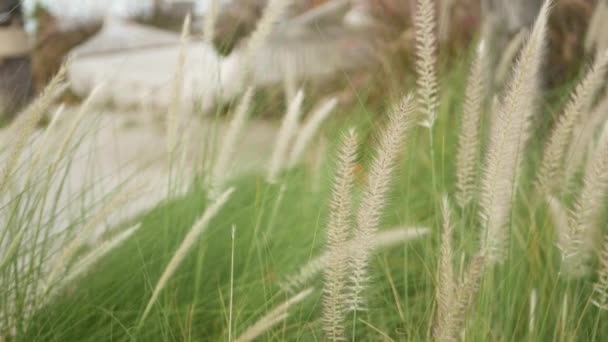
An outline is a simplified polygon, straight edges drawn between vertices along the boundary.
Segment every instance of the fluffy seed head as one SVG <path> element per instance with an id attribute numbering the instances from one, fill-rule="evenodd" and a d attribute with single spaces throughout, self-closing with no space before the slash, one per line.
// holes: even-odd
<path id="1" fill-rule="evenodd" d="M 481 221 L 484 227 L 481 238 L 483 251 L 489 263 L 501 262 L 505 259 L 509 235 L 508 226 L 518 175 L 525 146 L 528 140 L 530 120 L 535 108 L 534 104 L 538 94 L 539 74 L 543 55 L 547 26 L 548 17 L 551 1 L 547 1 L 543 6 L 537 19 L 529 40 L 525 45 L 513 71 L 513 76 L 508 85 L 503 99 L 498 107 L 491 126 L 489 143 L 481 189 Z"/>

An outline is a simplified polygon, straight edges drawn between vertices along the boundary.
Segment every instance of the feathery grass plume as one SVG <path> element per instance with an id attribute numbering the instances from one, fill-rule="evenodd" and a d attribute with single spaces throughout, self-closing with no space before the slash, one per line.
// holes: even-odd
<path id="1" fill-rule="evenodd" d="M 413 126 L 416 120 L 413 114 L 415 110 L 415 104 L 411 96 L 407 95 L 401 101 L 398 107 L 392 110 L 389 116 L 389 122 L 379 136 L 379 144 L 375 151 L 376 155 L 373 160 L 368 174 L 367 187 L 364 193 L 357 212 L 356 228 L 354 238 L 357 247 L 351 255 L 350 262 L 350 308 L 355 311 L 361 309 L 363 303 L 362 292 L 366 286 L 369 260 L 373 247 L 371 243 L 371 239 L 378 229 L 380 224 L 380 217 L 385 206 L 392 176 L 398 156 L 401 151 L 406 132 Z"/>
<path id="2" fill-rule="evenodd" d="M 215 28 L 218 12 L 218 0 L 209 0 L 208 7 L 206 14 L 204 18 L 203 29 L 203 37 L 204 41 L 211 46 L 213 46 L 213 42 L 215 35 Z"/>
<path id="3" fill-rule="evenodd" d="M 34 153 L 32 160 L 28 168 L 28 172 L 25 178 L 25 184 L 31 184 L 35 173 L 40 172 L 39 163 L 43 157 L 49 155 L 49 150 L 48 148 L 51 144 L 51 132 L 54 132 L 56 126 L 65 109 L 65 105 L 61 104 L 55 111 L 48 126 L 45 128 L 43 136 L 41 138 L 39 146 Z"/>
<path id="4" fill-rule="evenodd" d="M 608 234 L 604 235 L 604 240 L 600 254 L 598 258 L 599 265 L 598 272 L 598 276 L 596 281 L 593 286 L 592 303 L 599 308 L 603 310 L 608 310 Z"/>
<path id="5" fill-rule="evenodd" d="M 564 112 L 558 121 L 549 138 L 541 163 L 537 184 L 540 190 L 545 193 L 550 193 L 556 190 L 557 185 L 561 183 L 562 175 L 562 165 L 567 148 L 575 126 L 582 116 L 590 110 L 595 96 L 599 89 L 604 84 L 604 78 L 608 69 L 608 50 L 602 56 L 589 71 L 585 77 L 578 85 L 571 96 L 571 100 L 566 107 Z"/>
<path id="6" fill-rule="evenodd" d="M 246 71 L 245 69 L 246 78 L 250 76 L 253 57 L 264 44 L 270 34 L 271 34 L 273 27 L 284 14 L 289 6 L 290 6 L 293 0 L 269 0 L 260 19 L 258 21 L 255 29 L 247 42 L 245 49 L 245 63 Z"/>
<path id="7" fill-rule="evenodd" d="M 523 28 L 510 40 L 500 58 L 498 64 L 496 68 L 494 79 L 494 85 L 498 87 L 502 86 L 506 82 L 512 68 L 513 63 L 522 46 L 526 41 L 529 34 L 528 28 Z"/>
<path id="8" fill-rule="evenodd" d="M 566 167 L 564 181 L 566 185 L 571 184 L 574 176 L 581 168 L 584 163 L 585 157 L 589 157 L 587 154 L 588 150 L 597 134 L 598 127 L 602 127 L 608 116 L 608 96 L 604 96 L 594 108 L 588 116 L 581 120 L 574 130 L 571 143 L 568 147 L 568 151 L 566 157 Z"/>
<path id="9" fill-rule="evenodd" d="M 97 211 L 77 233 L 72 240 L 68 242 L 59 254 L 53 263 L 48 275 L 43 293 L 48 295 L 48 291 L 53 289 L 58 279 L 66 270 L 68 265 L 72 260 L 74 256 L 83 245 L 87 239 L 93 232 L 105 219 L 110 213 L 124 205 L 130 199 L 131 191 L 124 191 L 124 192 L 117 194 Z"/>
<path id="10" fill-rule="evenodd" d="M 418 91 L 418 100 L 424 118 L 421 124 L 425 127 L 432 128 L 437 115 L 438 102 L 437 98 L 438 88 L 438 83 L 435 69 L 437 61 L 436 53 L 435 22 L 435 8 L 433 0 L 418 0 L 417 3 L 416 13 L 414 17 L 414 23 L 416 34 L 416 70 L 418 77 L 417 81 Z"/>
<path id="11" fill-rule="evenodd" d="M 557 245 L 560 250 L 564 249 L 568 240 L 569 233 L 570 229 L 570 219 L 568 215 L 568 211 L 555 196 L 548 196 L 547 200 L 548 204 L 548 208 L 556 229 Z"/>
<path id="12" fill-rule="evenodd" d="M 528 140 L 530 120 L 534 111 L 534 106 L 539 90 L 539 74 L 542 61 L 546 35 L 548 17 L 552 0 L 544 2 L 529 40 L 525 45 L 513 71 L 513 76 L 506 89 L 505 95 L 493 119 L 490 131 L 490 138 L 482 181 L 480 207 L 481 221 L 484 227 L 481 239 L 483 252 L 489 263 L 501 262 L 505 259 L 509 235 L 508 224 L 523 152 Z"/>
<path id="13" fill-rule="evenodd" d="M 583 186 L 575 205 L 571 220 L 569 233 L 562 250 L 563 255 L 563 271 L 567 276 L 576 278 L 586 275 L 589 271 L 588 262 L 591 257 L 598 231 L 598 220 L 604 207 L 604 200 L 608 192 L 608 125 L 605 125 L 598 146 L 586 171 L 583 180 Z"/>
<path id="14" fill-rule="evenodd" d="M 453 248 L 452 244 L 453 232 L 453 225 L 451 221 L 451 215 L 447 196 L 444 196 L 442 203 L 442 213 L 443 221 L 442 238 L 437 276 L 438 277 L 436 298 L 438 307 L 434 333 L 435 337 L 439 342 L 444 335 L 448 325 L 449 313 L 454 305 L 455 293 L 456 287 L 454 270 L 453 265 Z"/>
<path id="15" fill-rule="evenodd" d="M 174 78 L 170 105 L 167 118 L 167 150 L 169 154 L 169 161 L 171 164 L 177 143 L 177 131 L 181 123 L 179 119 L 181 109 L 181 105 L 183 100 L 182 96 L 184 83 L 186 56 L 187 45 L 190 39 L 191 15 L 187 14 L 184 20 L 181 33 L 180 46 L 177 62 L 177 69 Z"/>
<path id="16" fill-rule="evenodd" d="M 278 323 L 284 320 L 288 317 L 288 310 L 295 305 L 301 302 L 309 296 L 313 292 L 313 288 L 308 288 L 295 295 L 277 306 L 244 331 L 235 341 L 238 342 L 249 342 L 255 340 L 255 339 Z"/>
<path id="17" fill-rule="evenodd" d="M 325 102 L 316 110 L 312 113 L 310 117 L 303 125 L 295 141 L 290 155 L 289 168 L 293 168 L 297 163 L 301 161 L 303 155 L 312 140 L 322 124 L 328 118 L 330 113 L 333 111 L 337 104 L 336 98 L 332 98 Z"/>
<path id="18" fill-rule="evenodd" d="M 65 156 L 78 128 L 84 117 L 89 111 L 97 96 L 103 90 L 106 85 L 102 83 L 96 86 L 90 93 L 86 99 L 80 107 L 76 115 L 72 121 L 68 130 L 64 135 L 64 138 L 61 144 L 59 149 L 57 151 L 55 159 L 49 170 L 49 174 L 52 178 L 56 169 L 63 158 Z"/>
<path id="19" fill-rule="evenodd" d="M 537 290 L 535 288 L 531 290 L 529 300 L 529 333 L 531 334 L 534 332 L 536 324 L 536 308 L 538 300 Z"/>
<path id="20" fill-rule="evenodd" d="M 350 130 L 344 138 L 343 144 L 338 155 L 338 165 L 330 208 L 330 214 L 327 229 L 327 253 L 329 257 L 326 263 L 324 272 L 323 301 L 323 328 L 327 339 L 333 341 L 340 341 L 345 339 L 344 315 L 346 311 L 344 293 L 348 268 L 348 252 L 347 241 L 352 225 L 352 208 L 354 177 L 354 168 L 357 155 L 357 138 L 354 130 Z"/>
<path id="21" fill-rule="evenodd" d="M 466 90 L 461 129 L 458 145 L 458 149 L 456 158 L 457 170 L 457 180 L 456 185 L 457 189 L 456 198 L 460 206 L 463 207 L 472 200 L 477 184 L 477 175 L 480 153 L 480 135 L 483 106 L 487 91 L 487 58 L 485 48 L 485 43 L 482 39 L 479 44 L 476 57 L 473 62 Z"/>
<path id="22" fill-rule="evenodd" d="M 429 234 L 430 230 L 427 228 L 418 228 L 404 227 L 402 228 L 395 228 L 377 233 L 372 237 L 371 242 L 373 250 L 378 250 L 388 248 L 402 244 L 406 242 L 416 240 Z M 308 262 L 295 274 L 286 278 L 286 279 L 281 285 L 282 289 L 287 292 L 293 292 L 305 286 L 328 265 L 330 256 L 327 251 Z M 348 241 L 346 254 L 353 254 L 358 246 L 353 239 Z"/>
<path id="23" fill-rule="evenodd" d="M 12 130 L 16 135 L 0 179 L 0 192 L 2 192 L 8 184 L 19 159 L 28 139 L 45 112 L 50 106 L 53 100 L 65 90 L 64 84 L 66 77 L 67 69 L 65 63 L 45 88 L 40 97 L 31 104 L 21 116 L 17 118 L 13 126 Z"/>
<path id="24" fill-rule="evenodd" d="M 210 182 L 211 187 L 209 195 L 211 199 L 215 197 L 222 191 L 223 184 L 230 169 L 230 164 L 233 160 L 237 145 L 243 129 L 247 121 L 250 108 L 253 96 L 254 88 L 249 86 L 241 98 L 235 110 L 234 115 L 229 125 L 227 132 L 222 140 L 221 147 L 216 160 L 213 166 Z"/>
<path id="25" fill-rule="evenodd" d="M 604 21 L 608 12 L 608 2 L 599 0 L 601 1 L 598 1 L 595 9 L 589 23 L 587 32 L 585 36 L 584 47 L 586 52 L 590 52 L 597 46 L 597 42 L 602 31 L 601 29 Z"/>
<path id="26" fill-rule="evenodd" d="M 452 303 L 452 306 L 446 319 L 446 324 L 442 335 L 435 340 L 439 341 L 457 341 L 460 333 L 465 326 L 467 315 L 475 300 L 481 284 L 481 281 L 486 262 L 485 258 L 482 254 L 478 254 L 473 258 L 468 266 L 463 279 L 456 290 L 455 299 Z"/>
<path id="27" fill-rule="evenodd" d="M 159 279 L 151 297 L 147 304 L 139 324 L 141 326 L 147 317 L 161 292 L 170 278 L 177 269 L 201 234 L 205 231 L 210 222 L 217 214 L 229 199 L 235 188 L 230 188 L 222 194 L 208 207 L 206 209 L 202 215 L 194 224 L 188 233 L 185 237 Z"/>
<path id="28" fill-rule="evenodd" d="M 100 246 L 90 252 L 74 265 L 72 268 L 60 282 L 60 286 L 69 284 L 72 281 L 90 270 L 92 266 L 128 239 L 141 227 L 141 223 L 139 223 L 121 232 L 111 239 L 102 243 Z"/>
<path id="29" fill-rule="evenodd" d="M 270 158 L 268 170 L 266 179 L 268 183 L 276 183 L 280 173 L 284 167 L 287 152 L 294 136 L 297 132 L 302 111 L 301 110 L 304 94 L 302 90 L 300 89 L 289 105 L 287 112 L 284 117 L 275 141 L 275 146 Z"/>

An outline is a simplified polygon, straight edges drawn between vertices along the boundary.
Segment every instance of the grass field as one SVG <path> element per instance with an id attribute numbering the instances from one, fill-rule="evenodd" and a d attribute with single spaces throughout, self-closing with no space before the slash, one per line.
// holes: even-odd
<path id="1" fill-rule="evenodd" d="M 375 341 L 603 341 L 608 339 L 607 313 L 608 293 L 608 243 L 604 243 L 608 181 L 608 129 L 604 123 L 606 95 L 597 95 L 605 82 L 608 57 L 601 57 L 573 83 L 551 91 L 540 91 L 537 85 L 542 74 L 542 52 L 548 9 L 546 4 L 507 81 L 494 104 L 474 66 L 483 66 L 483 49 L 473 51 L 471 60 L 440 69 L 438 85 L 433 85 L 432 31 L 432 18 L 418 18 L 418 83 L 410 98 L 386 99 L 386 111 L 379 113 L 361 103 L 327 121 L 320 132 L 329 142 L 320 168 L 304 163 L 282 171 L 271 182 L 264 172 L 246 174 L 217 183 L 209 180 L 210 170 L 204 169 L 185 196 L 173 195 L 153 209 L 115 229 L 115 237 L 137 221 L 142 225 L 107 254 L 100 254 L 84 272 L 74 273 L 91 252 L 79 241 L 78 227 L 70 228 L 59 264 L 46 265 L 43 259 L 56 256 L 45 250 L 46 237 L 31 250 L 10 248 L 32 229 L 35 240 L 49 228 L 33 219 L 46 188 L 28 194 L 28 188 L 6 203 L 7 228 L 0 236 L 0 341 L 254 341 L 321 341 L 330 340 Z M 464 203 L 463 179 L 468 171 L 459 157 L 467 147 L 473 151 L 470 165 L 471 198 Z M 580 161 L 565 151 L 579 141 L 586 141 Z M 11 173 L 6 171 L 0 189 L 7 191 Z M 596 123 L 588 130 L 578 128 L 578 121 Z M 430 8 L 432 1 L 420 0 L 421 8 Z M 558 147 L 557 158 L 551 154 L 553 144 Z M 467 141 L 467 128 L 473 128 L 472 138 Z M 289 110 L 283 125 L 289 130 Z"/>

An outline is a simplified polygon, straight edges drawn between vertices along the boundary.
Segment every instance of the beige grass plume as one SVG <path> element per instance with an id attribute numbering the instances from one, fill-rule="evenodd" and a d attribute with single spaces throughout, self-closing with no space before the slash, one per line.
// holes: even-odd
<path id="1" fill-rule="evenodd" d="M 547 194 L 555 191 L 563 178 L 563 174 L 562 163 L 575 126 L 580 119 L 590 110 L 595 96 L 601 86 L 603 85 L 605 76 L 608 69 L 608 51 L 606 51 L 590 70 L 574 91 L 568 104 L 563 114 L 558 121 L 549 138 L 540 166 L 538 180 L 538 186 L 540 190 Z"/>
<path id="2" fill-rule="evenodd" d="M 266 180 L 270 183 L 276 183 L 281 172 L 286 164 L 287 152 L 294 137 L 297 132 L 299 126 L 299 122 L 302 112 L 301 108 L 304 97 L 303 91 L 299 90 L 289 105 L 276 138 L 274 148 L 270 158 Z"/>
<path id="3" fill-rule="evenodd" d="M 441 341 L 446 329 L 448 329 L 450 311 L 454 306 L 455 293 L 456 287 L 453 263 L 453 248 L 452 244 L 453 232 L 453 225 L 451 221 L 451 216 L 448 198 L 444 197 L 442 203 L 442 210 L 443 224 L 439 263 L 437 273 L 437 291 L 436 296 L 437 306 L 437 315 L 434 334 L 437 340 Z"/>
<path id="4" fill-rule="evenodd" d="M 211 221 L 217 214 L 229 199 L 235 189 L 232 188 L 227 190 L 217 198 L 217 200 L 208 207 L 201 216 L 194 224 L 180 245 L 159 279 L 151 297 L 147 304 L 139 323 L 141 325 L 147 317 L 161 292 L 170 278 L 177 269 L 199 237 L 206 229 Z"/>
<path id="5" fill-rule="evenodd" d="M 337 104 L 337 98 L 331 98 L 323 103 L 320 107 L 313 112 L 308 120 L 303 124 L 302 128 L 295 141 L 290 154 L 289 163 L 289 168 L 295 167 L 301 160 L 307 148 L 315 136 L 320 127 L 335 108 Z"/>
<path id="6" fill-rule="evenodd" d="M 585 38 L 584 45 L 586 53 L 592 52 L 593 49 L 598 47 L 602 38 L 602 28 L 605 27 L 605 21 L 608 16 L 608 2 L 599 0 L 598 0 L 589 23 L 587 32 Z"/>
<path id="7" fill-rule="evenodd" d="M 406 242 L 417 240 L 430 234 L 429 228 L 405 227 L 401 228 L 393 228 L 388 230 L 384 230 L 377 233 L 371 238 L 371 244 L 374 251 L 400 245 Z M 330 256 L 327 250 L 324 253 L 308 262 L 300 268 L 298 272 L 287 277 L 281 286 L 286 292 L 294 292 L 308 285 L 309 282 L 328 266 Z M 347 254 L 353 254 L 358 246 L 353 240 L 349 240 L 347 246 Z"/>
<path id="8" fill-rule="evenodd" d="M 501 87 L 506 82 L 512 68 L 513 63 L 522 46 L 526 41 L 529 34 L 528 28 L 523 28 L 510 40 L 500 57 L 496 70 L 494 74 L 494 85 L 497 87 Z"/>
<path id="9" fill-rule="evenodd" d="M 604 235 L 604 240 L 601 251 L 599 255 L 599 266 L 597 279 L 593 287 L 592 302 L 594 305 L 603 310 L 608 310 L 608 235 Z"/>
<path id="10" fill-rule="evenodd" d="M 352 209 L 354 177 L 354 170 L 357 154 L 357 138 L 354 130 L 350 130 L 344 138 L 343 144 L 338 155 L 338 165 L 330 208 L 330 214 L 327 229 L 327 249 L 328 259 L 325 265 L 324 273 L 323 300 L 323 328 L 327 339 L 331 341 L 340 341 L 345 339 L 344 317 L 345 313 L 345 296 L 346 280 L 348 269 L 348 249 L 347 242 L 352 225 Z"/>
<path id="11" fill-rule="evenodd" d="M 513 71 L 513 75 L 507 87 L 506 92 L 494 116 L 490 131 L 490 139 L 485 164 L 485 168 L 482 178 L 480 209 L 482 222 L 484 227 L 481 238 L 483 251 L 487 258 L 487 262 L 494 263 L 503 261 L 506 255 L 509 234 L 508 225 L 519 171 L 525 146 L 528 140 L 530 121 L 535 109 L 534 105 L 539 93 L 540 66 L 541 67 L 546 37 L 548 17 L 552 1 L 546 1 L 541 9 L 530 37 L 523 49 Z"/>
<path id="12" fill-rule="evenodd" d="M 475 302 L 478 293 L 481 285 L 482 276 L 485 269 L 485 256 L 481 254 L 478 254 L 471 260 L 464 275 L 464 277 L 457 290 L 454 304 L 453 312 L 450 319 L 450 327 L 448 336 L 453 338 L 456 342 L 456 337 L 464 327 L 467 317 L 467 313 Z"/>
<path id="13" fill-rule="evenodd" d="M 370 242 L 373 236 L 379 228 L 381 215 L 386 203 L 392 175 L 400 152 L 402 148 L 406 132 L 415 124 L 414 114 L 415 106 L 413 98 L 409 95 L 404 97 L 398 107 L 392 110 L 389 116 L 389 122 L 379 136 L 379 142 L 368 174 L 367 185 L 358 209 L 356 219 L 355 242 L 358 246 L 351 255 L 350 264 L 351 279 L 350 300 L 351 309 L 358 310 L 362 308 L 362 292 L 366 286 L 368 275 L 368 264 L 373 247 Z"/>
<path id="14" fill-rule="evenodd" d="M 429 128 L 433 126 L 437 116 L 438 102 L 437 98 L 438 88 L 438 83 L 435 69 L 437 61 L 436 53 L 435 20 L 435 8 L 433 0 L 418 0 L 414 22 L 416 33 L 416 71 L 418 75 L 417 83 L 418 89 L 418 100 L 422 110 L 423 118 L 422 125 Z"/>
<path id="15" fill-rule="evenodd" d="M 605 200 L 608 193 L 608 125 L 604 125 L 604 129 L 597 148 L 588 167 L 585 172 L 583 180 L 583 186 L 575 205 L 570 222 L 570 230 L 562 248 L 563 264 L 563 273 L 567 276 L 576 278 L 588 274 L 589 270 L 588 263 L 592 255 L 598 235 L 598 221 L 604 208 Z"/>
<path id="16" fill-rule="evenodd" d="M 102 243 L 101 245 L 94 249 L 83 257 L 73 266 L 69 272 L 61 281 L 62 284 L 67 284 L 90 270 L 92 266 L 128 239 L 141 227 L 141 223 L 137 224 L 124 230 L 111 239 Z"/>
<path id="17" fill-rule="evenodd" d="M 569 237 L 570 227 L 570 219 L 568 210 L 563 206 L 559 199 L 553 196 L 548 196 L 547 200 L 549 213 L 552 219 L 555 226 L 556 235 L 557 241 L 557 247 L 562 251 L 565 247 Z"/>
<path id="18" fill-rule="evenodd" d="M 598 126 L 600 129 L 608 116 L 608 96 L 604 96 L 595 106 L 588 115 L 581 120 L 576 126 L 573 131 L 572 138 L 566 154 L 566 158 L 565 175 L 563 180 L 565 185 L 570 185 L 578 171 L 580 171 L 588 155 L 589 148 L 594 145 L 594 140 L 597 136 Z"/>
<path id="19" fill-rule="evenodd" d="M 105 219 L 113 211 L 127 203 L 133 193 L 130 191 L 126 191 L 116 195 L 98 210 L 78 231 L 72 240 L 66 243 L 64 247 L 54 260 L 48 274 L 43 294 L 47 294 L 55 285 L 61 275 L 66 271 L 67 267 L 80 248 L 82 247 L 86 240 Z"/>
<path id="20" fill-rule="evenodd" d="M 457 190 L 456 197 L 460 206 L 463 207 L 472 200 L 476 192 L 479 165 L 480 151 L 480 144 L 481 140 L 480 133 L 484 101 L 487 93 L 487 76 L 488 70 L 487 63 L 488 61 L 486 53 L 485 42 L 482 40 L 479 44 L 476 57 L 473 62 L 466 90 L 458 149 L 456 158 L 457 170 L 457 177 L 456 186 Z"/>
<path id="21" fill-rule="evenodd" d="M 291 297 L 274 308 L 248 328 L 234 341 L 239 342 L 248 342 L 253 341 L 258 337 L 267 331 L 275 325 L 283 321 L 288 317 L 289 309 L 301 302 L 309 296 L 313 292 L 313 288 L 308 288 Z"/>
<path id="22" fill-rule="evenodd" d="M 267 3 L 262 15 L 257 24 L 255 29 L 248 40 L 245 49 L 245 62 L 244 64 L 246 68 L 245 73 L 249 78 L 251 71 L 251 64 L 255 55 L 264 44 L 268 37 L 272 32 L 274 26 L 281 18 L 294 0 L 269 0 Z"/>
<path id="23" fill-rule="evenodd" d="M 187 45 L 190 39 L 191 16 L 189 14 L 185 17 L 182 28 L 180 47 L 177 62 L 177 69 L 174 76 L 173 85 L 171 96 L 171 101 L 167 116 L 167 149 L 169 156 L 169 161 L 171 164 L 177 143 L 177 132 L 180 126 L 181 105 L 183 101 L 183 93 L 185 70 Z"/>
<path id="24" fill-rule="evenodd" d="M 212 168 L 210 180 L 210 190 L 209 197 L 214 198 L 221 193 L 225 181 L 230 172 L 230 164 L 233 160 L 241 134 L 248 118 L 254 91 L 253 87 L 248 87 L 242 96 L 236 108 L 232 119 L 221 143 L 220 149 L 218 153 L 217 158 Z"/>
<path id="25" fill-rule="evenodd" d="M 205 42 L 211 46 L 213 46 L 213 41 L 215 37 L 215 27 L 218 14 L 218 0 L 209 0 L 208 5 L 208 9 L 206 14 L 204 18 L 203 29 L 203 38 L 204 42 Z"/>

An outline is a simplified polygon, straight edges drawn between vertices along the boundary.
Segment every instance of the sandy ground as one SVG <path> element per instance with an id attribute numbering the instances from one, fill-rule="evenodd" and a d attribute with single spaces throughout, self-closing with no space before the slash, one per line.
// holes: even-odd
<path id="1" fill-rule="evenodd" d="M 98 237 L 107 228 L 125 221 L 156 205 L 166 198 L 170 176 L 167 148 L 167 137 L 164 123 L 155 115 L 143 112 L 119 113 L 108 111 L 92 111 L 82 121 L 76 135 L 76 141 L 80 141 L 73 151 L 73 162 L 67 170 L 66 182 L 57 204 L 61 211 L 56 219 L 56 232 L 60 231 L 79 218 L 83 208 L 99 208 L 101 202 L 106 202 L 118 189 L 127 190 L 129 200 L 125 204 L 113 209 L 91 239 Z M 177 193 L 185 191 L 193 178 L 194 171 L 201 169 L 201 155 L 209 148 L 207 140 L 214 130 L 221 137 L 227 126 L 227 122 L 222 122 L 216 127 L 212 121 L 191 118 L 177 134 L 187 142 L 175 154 L 173 189 Z M 232 169 L 235 174 L 262 169 L 271 150 L 277 128 L 269 122 L 252 121 L 244 132 Z M 17 183 L 23 183 L 31 166 L 34 154 L 41 148 L 44 156 L 52 160 L 57 153 L 77 113 L 76 109 L 66 109 L 49 136 L 50 143 L 42 145 L 44 129 L 37 130 L 27 144 L 17 175 Z M 8 127 L 0 131 L 0 140 L 8 147 L 15 134 Z M 59 189 L 61 182 L 61 177 L 52 180 L 52 189 Z"/>

